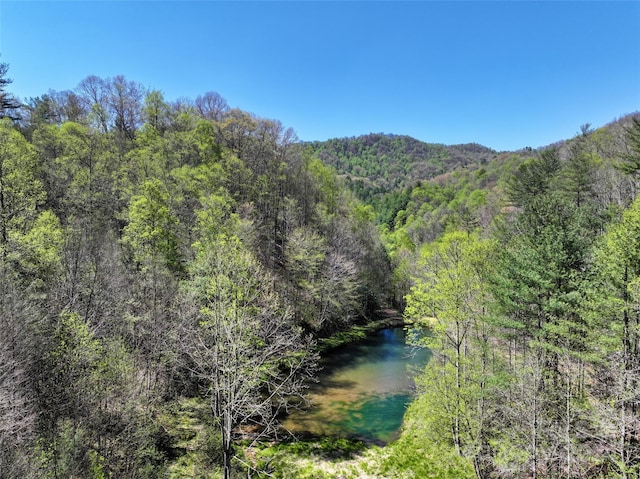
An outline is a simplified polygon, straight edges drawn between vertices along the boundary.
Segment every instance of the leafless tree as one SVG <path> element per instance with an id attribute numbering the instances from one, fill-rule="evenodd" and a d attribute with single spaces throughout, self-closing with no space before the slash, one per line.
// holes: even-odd
<path id="1" fill-rule="evenodd" d="M 218 121 L 222 121 L 224 114 L 229 111 L 229 107 L 225 99 L 216 92 L 212 92 L 210 91 L 196 97 L 195 104 L 197 110 L 200 115 L 206 119 Z"/>
<path id="2" fill-rule="evenodd" d="M 33 436 L 36 417 L 35 398 L 29 383 L 28 368 L 28 318 L 33 312 L 29 303 L 20 292 L 15 279 L 5 263 L 0 261 L 0 477 L 23 477 L 27 460 L 25 453 Z"/>
<path id="3" fill-rule="evenodd" d="M 80 82 L 77 88 L 78 94 L 85 110 L 90 112 L 91 117 L 101 131 L 107 133 L 111 119 L 109 112 L 109 99 L 108 86 L 106 81 L 94 75 L 91 75 Z"/>
<path id="4" fill-rule="evenodd" d="M 231 476 L 234 438 L 241 426 L 250 426 L 257 438 L 276 431 L 278 415 L 291 406 L 291 399 L 303 395 L 306 378 L 312 373 L 316 358 L 310 349 L 310 342 L 303 338 L 299 329 L 294 327 L 290 313 L 284 308 L 271 288 L 273 283 L 251 254 L 234 238 L 226 241 L 220 240 L 205 247 L 197 259 L 183 299 L 179 346 L 187 367 L 206 389 L 212 414 L 219 425 L 225 479 Z"/>

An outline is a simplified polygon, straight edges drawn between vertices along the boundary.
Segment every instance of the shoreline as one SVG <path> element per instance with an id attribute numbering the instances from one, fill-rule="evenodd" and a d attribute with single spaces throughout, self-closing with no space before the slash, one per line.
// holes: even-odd
<path id="1" fill-rule="evenodd" d="M 316 351 L 322 353 L 340 346 L 363 339 L 368 335 L 383 329 L 398 327 L 403 327 L 408 324 L 404 319 L 400 311 L 390 308 L 385 308 L 376 311 L 373 317 L 377 318 L 364 324 L 357 324 L 346 330 L 338 332 L 333 335 L 326 338 L 319 339 L 316 346 Z"/>

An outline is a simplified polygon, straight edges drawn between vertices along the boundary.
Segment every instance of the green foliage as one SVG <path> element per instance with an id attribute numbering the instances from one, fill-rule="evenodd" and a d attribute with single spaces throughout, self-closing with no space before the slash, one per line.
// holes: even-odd
<path id="1" fill-rule="evenodd" d="M 522 477 L 536 473 L 538 477 L 584 477 L 585 471 L 611 461 L 611 474 L 621 474 L 633 464 L 636 451 L 630 441 L 613 440 L 604 423 L 614 424 L 618 432 L 625 428 L 622 417 L 631 414 L 624 385 L 637 380 L 631 372 L 635 345 L 635 266 L 624 262 L 634 248 L 632 213 L 623 219 L 627 233 L 612 227 L 605 243 L 597 241 L 607 217 L 617 210 L 621 191 L 626 182 L 611 168 L 618 153 L 604 132 L 585 129 L 579 137 L 529 158 L 502 155 L 473 173 L 455 172 L 442 181 L 414 186 L 409 203 L 396 217 L 395 231 L 383 230 L 395 263 L 397 283 L 407 289 L 405 316 L 429 328 L 430 333 L 419 340 L 433 349 L 434 356 L 422 380 L 424 389 L 419 396 L 431 405 L 422 426 L 434 437 L 445 438 L 457 453 L 473 460 L 476 477 Z M 473 235 L 479 226 L 482 236 L 493 236 L 492 248 L 464 251 L 464 233 L 452 233 L 458 228 Z M 625 444 L 594 454 L 591 443 L 583 437 L 584 425 L 605 443 Z M 613 194 L 603 193 L 603 178 L 612 179 Z M 497 421 L 511 426 L 496 429 Z M 619 233 L 621 237 L 617 243 L 611 239 Z"/>
<path id="2" fill-rule="evenodd" d="M 421 251 L 420 279 L 407 298 L 408 303 L 404 315 L 418 324 L 434 328 L 437 334 L 440 328 L 446 328 L 448 323 L 463 321 L 475 316 L 482 311 L 487 294 L 484 280 L 488 272 L 492 244 L 481 240 L 475 235 L 462 232 L 452 232 L 443 236 L 438 242 L 424 245 Z"/>
<path id="3" fill-rule="evenodd" d="M 458 478 L 462 479 L 475 477 L 471 463 L 458 455 L 452 445 L 443 440 L 446 435 L 435 435 L 434 423 L 443 420 L 443 405 L 438 396 L 427 392 L 414 401 L 407 410 L 400 439 L 388 446 L 389 450 L 382 454 L 383 459 L 380 469 L 381 477 L 398 478 L 408 477 L 441 479 Z"/>
<path id="4" fill-rule="evenodd" d="M 622 155 L 622 161 L 616 165 L 620 170 L 627 174 L 637 174 L 640 170 L 640 118 L 634 116 L 631 120 L 631 124 L 626 131 L 627 146 L 628 144 L 627 150 Z"/>
<path id="5" fill-rule="evenodd" d="M 90 475 L 91 479 L 105 479 L 108 477 L 105 472 L 104 465 L 104 457 L 100 456 L 97 452 L 92 450 L 88 453 L 90 465 Z"/>
<path id="6" fill-rule="evenodd" d="M 169 194 L 158 179 L 144 182 L 141 189 L 142 193 L 133 197 L 129 205 L 128 222 L 123 231 L 123 243 L 131 249 L 134 260 L 144 269 L 151 267 L 154 263 L 159 262 L 173 269 L 180 269 L 178 243 L 174 232 L 176 220 L 170 209 Z"/>
<path id="7" fill-rule="evenodd" d="M 307 343 L 265 278 L 266 274 L 252 253 L 248 251 L 236 235 L 219 234 L 213 237 L 203 237 L 199 244 L 197 255 L 191 266 L 189 281 L 183 283 L 183 302 L 184 308 L 178 350 L 197 379 L 205 386 L 211 409 L 219 427 L 225 479 L 230 477 L 234 449 L 233 434 L 250 417 L 251 422 L 266 428 L 273 427 L 278 408 L 286 408 L 287 401 L 299 395 L 303 386 L 295 373 L 304 374 L 313 357 L 308 351 Z"/>
<path id="8" fill-rule="evenodd" d="M 598 411 L 597 420 L 600 425 L 605 423 L 614 427 L 604 429 L 602 433 L 608 443 L 618 443 L 618 447 L 608 447 L 604 455 L 615 464 L 616 477 L 633 477 L 632 471 L 639 467 L 636 457 L 639 452 L 637 445 L 629 436 L 620 432 L 625 430 L 627 418 L 633 416 L 635 391 L 639 378 L 637 373 L 640 362 L 640 336 L 638 308 L 640 301 L 640 257 L 638 250 L 640 243 L 640 201 L 636 199 L 617 222 L 612 224 L 597 244 L 594 252 L 595 272 L 593 280 L 589 283 L 583 311 L 589 321 L 590 328 L 588 337 L 594 348 L 594 363 L 598 369 L 598 374 L 594 375 L 598 393 L 593 399 Z"/>
<path id="9" fill-rule="evenodd" d="M 153 90 L 147 94 L 142 111 L 142 113 L 147 123 L 157 130 L 162 132 L 168 128 L 170 109 L 165 101 L 161 92 L 157 90 Z"/>
<path id="10" fill-rule="evenodd" d="M 8 120 L 0 122 L 0 270 L 3 279 L 1 344 L 2 384 L 10 384 L 11 401 L 4 407 L 2 445 L 15 445 L 15 454 L 1 457 L 1 467 L 9 460 L 17 471 L 26 471 L 31 450 L 41 459 L 33 465 L 45 477 L 162 477 L 172 458 L 170 474 L 204 476 L 217 472 L 216 459 L 233 452 L 237 426 L 262 417 L 269 426 L 290 398 L 300 394 L 301 377 L 312 372 L 296 366 L 315 357 L 300 351 L 313 337 L 302 339 L 302 326 L 311 334 L 335 332 L 387 300 L 385 286 L 388 263 L 373 221 L 377 213 L 369 206 L 360 205 L 346 190 L 332 168 L 292 145 L 296 136 L 278 122 L 229 108 L 217 94 L 208 94 L 194 102 L 167 103 L 159 91 L 148 91 L 122 77 L 103 79 L 91 75 L 73 92 L 53 92 L 32 101 L 33 115 L 18 127 Z M 211 434 L 191 452 L 177 446 L 156 420 L 163 403 L 170 397 L 207 394 L 202 372 L 211 371 L 211 360 L 195 368 L 193 352 L 202 340 L 219 348 L 219 359 L 230 351 L 221 337 L 246 354 L 238 365 L 250 374 L 235 376 L 238 395 L 236 417 L 225 423 L 223 409 L 207 409 L 211 420 L 204 429 L 226 423 L 225 453 L 210 444 L 222 440 L 221 433 Z M 201 335 L 176 337 L 188 317 Z M 277 384 L 280 379 L 291 379 L 289 388 Z M 231 336 L 222 334 L 225 326 L 233 327 Z M 178 408 L 174 413 L 183 418 L 187 413 Z"/>
<path id="11" fill-rule="evenodd" d="M 386 194 L 379 199 L 375 197 L 369 201 L 377 215 L 377 223 L 383 225 L 394 226 L 396 217 L 401 210 L 405 209 L 410 198 L 411 189 L 409 188 L 399 190 L 394 190 Z"/>
<path id="12" fill-rule="evenodd" d="M 472 466 L 468 461 L 456 455 L 452 447 L 437 442 L 432 434 L 423 427 L 425 419 L 430 416 L 422 398 L 410 405 L 406 414 L 404 430 L 399 440 L 384 447 L 366 447 L 360 442 L 355 442 L 344 439 L 327 438 L 317 442 L 308 442 L 286 443 L 263 449 L 259 451 L 254 469 L 259 471 L 257 477 L 289 478 L 290 477 L 315 479 L 340 477 L 355 479 L 363 477 L 386 479 L 398 478 L 464 479 L 474 477 Z"/>
<path id="13" fill-rule="evenodd" d="M 53 442 L 47 442 L 41 438 L 35 449 L 35 458 L 40 477 L 51 479 L 62 476 L 69 477 L 80 476 L 91 473 L 84 471 L 82 465 L 86 463 L 84 455 L 85 445 L 88 441 L 86 430 L 79 427 L 75 427 L 70 419 L 61 422 L 58 435 Z M 95 454 L 95 450 L 90 452 Z"/>
<path id="14" fill-rule="evenodd" d="M 73 384 L 88 391 L 93 391 L 94 385 L 91 380 L 97 371 L 103 351 L 101 343 L 96 339 L 86 323 L 77 313 L 65 312 L 60 315 L 54 338 L 55 347 L 51 353 L 53 361 L 57 364 L 57 372 L 60 376 L 60 384 Z M 72 394 L 80 399 L 84 394 Z"/>
<path id="15" fill-rule="evenodd" d="M 7 63 L 0 63 L 0 119 L 17 119 L 16 111 L 21 107 L 20 103 L 13 95 L 6 91 L 7 86 L 12 83 L 12 80 L 6 76 L 8 72 L 9 66 Z"/>
<path id="16" fill-rule="evenodd" d="M 566 347 L 563 342 L 568 336 L 559 330 L 572 333 L 573 350 L 579 352 L 588 346 L 581 340 L 584 323 L 577 315 L 580 298 L 579 292 L 581 280 L 578 272 L 586 266 L 587 253 L 593 240 L 593 231 L 590 224 L 594 219 L 588 210 L 578 209 L 561 198 L 547 196 L 533 200 L 518 220 L 518 228 L 523 234 L 515 235 L 502 250 L 497 260 L 499 265 L 494 280 L 494 293 L 506 313 L 517 317 L 523 332 L 527 331 L 540 347 L 553 349 Z"/>
<path id="17" fill-rule="evenodd" d="M 508 192 L 511 202 L 518 206 L 522 206 L 527 204 L 531 201 L 547 192 L 551 186 L 551 181 L 558 172 L 561 166 L 558 151 L 555 149 L 547 149 L 542 152 L 539 157 L 529 159 L 519 166 L 515 175 L 508 180 L 507 184 Z"/>
<path id="18" fill-rule="evenodd" d="M 220 477 L 220 472 L 216 464 L 220 462 L 222 455 L 219 446 L 220 439 L 212 420 L 208 404 L 204 400 L 197 398 L 181 398 L 165 405 L 158 419 L 167 434 L 168 447 L 175 459 L 168 464 L 167 471 L 168 477 L 182 478 L 189 477 Z"/>
<path id="19" fill-rule="evenodd" d="M 278 477 L 453 477 L 585 477 L 597 467 L 610 476 L 631 477 L 637 472 L 637 416 L 639 286 L 637 204 L 621 215 L 635 197 L 639 122 L 632 117 L 595 131 L 585 126 L 579 136 L 550 149 L 499 154 L 478 145 L 443 146 L 392 135 L 375 135 L 298 145 L 294 133 L 279 123 L 229 107 L 215 92 L 191 101 L 166 102 L 162 94 L 120 77 L 106 79 L 90 76 L 73 91 L 51 92 L 30 101 L 31 114 L 18 124 L 0 120 L 0 404 L 1 408 L 0 463 L 2 477 L 199 477 L 243 472 L 253 457 L 240 451 L 237 433 L 250 422 L 274 425 L 289 398 L 300 393 L 303 337 L 331 336 L 321 347 L 362 336 L 372 323 L 338 335 L 392 299 L 420 324 L 429 324 L 434 358 L 421 383 L 421 396 L 408 412 L 403 437 L 388 447 L 363 449 L 341 441 L 284 448 L 259 466 Z M 216 399 L 214 392 L 234 395 L 236 402 Z M 284 376 L 295 379 L 288 389 L 278 384 Z"/>
<path id="20" fill-rule="evenodd" d="M 47 210 L 40 213 L 35 220 L 31 229 L 22 234 L 18 231 L 10 232 L 9 238 L 15 249 L 9 257 L 16 260 L 20 265 L 20 269 L 30 276 L 46 280 L 52 276 L 60 266 L 61 255 L 64 238 L 60 222 L 53 212 Z"/>
<path id="21" fill-rule="evenodd" d="M 500 362 L 490 356 L 489 331 L 487 307 L 491 300 L 487 281 L 492 269 L 492 258 L 495 246 L 492 242 L 479 239 L 477 235 L 460 232 L 447 233 L 437 241 L 422 248 L 416 283 L 407 297 L 405 316 L 413 323 L 412 342 L 428 346 L 434 355 L 420 381 L 421 390 L 420 401 L 427 410 L 421 425 L 431 436 L 433 442 L 453 449 L 457 454 L 475 461 L 477 469 L 481 469 L 481 451 L 485 446 L 487 409 L 486 405 L 493 392 L 489 386 L 489 377 L 501 368 Z"/>
<path id="22" fill-rule="evenodd" d="M 65 211 L 65 216 L 75 216 L 83 219 L 91 216 L 107 222 L 112 213 L 111 209 L 115 203 L 110 186 L 112 173 L 117 164 L 112 155 L 111 146 L 104 137 L 85 125 L 71 122 L 66 122 L 60 126 L 56 133 L 56 153 L 54 161 L 53 171 L 49 171 L 49 181 L 60 184 L 59 188 L 60 202 Z"/>
<path id="23" fill-rule="evenodd" d="M 333 214 L 337 211 L 338 189 L 338 184 L 336 176 L 332 170 L 318 159 L 314 159 L 308 163 L 308 171 L 311 179 L 318 187 L 316 200 L 321 208 L 329 215 Z"/>
<path id="24" fill-rule="evenodd" d="M 317 142 L 309 144 L 323 162 L 334 167 L 340 174 L 344 174 L 352 180 L 352 188 L 361 199 L 368 201 L 382 193 L 406 187 L 414 180 L 431 178 L 437 175 L 474 162 L 483 162 L 493 155 L 491 150 L 476 144 L 448 146 L 425 143 L 406 136 L 372 134 L 354 138 L 334 139 L 323 142 Z"/>
<path id="25" fill-rule="evenodd" d="M 37 175 L 37 157 L 33 148 L 21 134 L 15 130 L 11 122 L 7 119 L 2 119 L 0 123 L 0 252 L 3 257 L 12 249 L 9 236 L 12 232 L 25 233 L 37 215 L 36 208 L 46 199 L 46 192 Z"/>

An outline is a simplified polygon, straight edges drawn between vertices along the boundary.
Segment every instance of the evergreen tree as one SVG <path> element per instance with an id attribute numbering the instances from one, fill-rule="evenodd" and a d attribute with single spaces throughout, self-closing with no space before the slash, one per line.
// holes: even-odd
<path id="1" fill-rule="evenodd" d="M 627 151 L 622 156 L 622 161 L 617 165 L 619 169 L 625 173 L 636 175 L 640 170 L 640 117 L 636 116 L 632 117 L 630 126 L 626 130 L 626 139 Z"/>
<path id="2" fill-rule="evenodd" d="M 8 118 L 11 120 L 18 120 L 19 118 L 17 112 L 21 105 L 6 89 L 12 82 L 12 80 L 6 76 L 8 72 L 9 66 L 7 63 L 0 63 L 0 119 L 4 118 Z"/>

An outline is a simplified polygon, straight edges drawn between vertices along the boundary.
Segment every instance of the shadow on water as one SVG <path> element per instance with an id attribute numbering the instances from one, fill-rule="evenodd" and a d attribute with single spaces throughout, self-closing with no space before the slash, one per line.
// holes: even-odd
<path id="1" fill-rule="evenodd" d="M 311 386 L 310 389 L 311 392 L 317 392 L 321 395 L 323 390 L 324 391 L 328 389 L 351 389 L 357 387 L 358 384 L 357 381 L 345 379 L 340 379 L 328 377 L 322 379 L 322 384 L 316 384 Z"/>
<path id="2" fill-rule="evenodd" d="M 337 348 L 327 353 L 321 362 L 323 368 L 319 376 L 319 382 L 310 388 L 311 407 L 306 410 L 293 412 L 283 423 L 287 429 L 303 437 L 331 436 L 357 439 L 370 443 L 383 444 L 397 438 L 405 411 L 412 398 L 414 386 L 409 369 L 424 366 L 430 357 L 427 349 L 412 355 L 412 348 L 406 346 L 404 329 L 393 328 L 380 331 L 358 342 Z"/>

